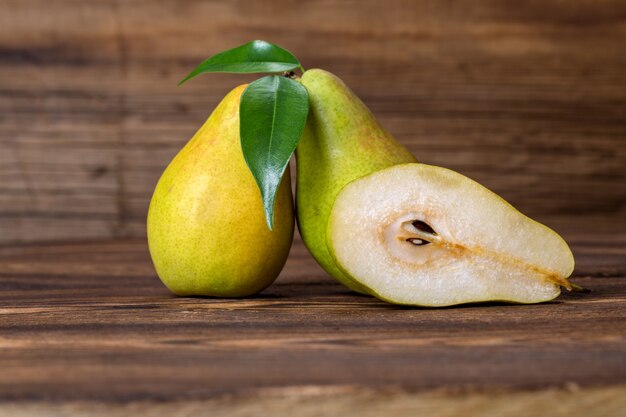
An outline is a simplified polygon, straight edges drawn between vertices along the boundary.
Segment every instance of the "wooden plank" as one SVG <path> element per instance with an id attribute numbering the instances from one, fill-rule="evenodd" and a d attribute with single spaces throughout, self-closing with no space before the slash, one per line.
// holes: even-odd
<path id="1" fill-rule="evenodd" d="M 354 2 L 331 1 L 293 5 L 279 0 L 236 2 L 179 1 L 87 2 L 75 0 L 4 0 L 0 10 L 0 242 L 138 236 L 145 234 L 144 219 L 151 192 L 164 166 L 207 117 L 213 107 L 231 87 L 253 78 L 220 75 L 204 78 L 178 90 L 176 83 L 184 73 L 209 54 L 257 37 L 272 40 L 297 53 L 307 67 L 323 67 L 339 75 L 363 98 L 385 125 L 424 162 L 451 167 L 484 183 L 530 215 L 560 217 L 584 213 L 597 216 L 624 216 L 625 195 L 618 185 L 626 181 L 626 147 L 622 146 L 626 131 L 626 50 L 626 5 L 619 1 L 532 1 L 522 4 L 496 1 L 435 3 L 424 1 Z"/>
<path id="2" fill-rule="evenodd" d="M 158 401 L 220 401 L 242 395 L 257 398 L 270 389 L 288 396 L 289 390 L 310 386 L 341 393 L 341 387 L 356 387 L 347 400 L 352 404 L 363 390 L 383 395 L 386 389 L 397 390 L 409 404 L 411 396 L 433 391 L 490 393 L 574 387 L 583 391 L 626 384 L 626 235 L 608 222 L 597 222 L 563 225 L 578 261 L 573 281 L 592 289 L 592 294 L 565 293 L 555 301 L 539 305 L 508 305 L 496 303 L 441 309 L 421 309 L 394 306 L 350 292 L 334 282 L 318 268 L 300 244 L 296 245 L 278 282 L 258 296 L 239 300 L 174 297 L 160 284 L 153 271 L 144 240 L 132 240 L 8 246 L 0 247 L 0 392 L 0 402 L 127 403 Z M 624 407 L 622 394 L 611 394 L 609 403 Z"/>
<path id="3" fill-rule="evenodd" d="M 581 390 L 575 386 L 560 390 L 554 389 L 546 391 L 484 393 L 480 392 L 444 392 L 414 393 L 392 389 L 382 392 L 347 386 L 325 388 L 312 386 L 267 390 L 255 394 L 244 393 L 201 401 L 195 400 L 182 400 L 175 402 L 136 402 L 116 404 L 77 402 L 34 404 L 10 403 L 0 404 L 0 416 L 15 417 L 64 417 L 68 416 L 83 417 L 124 417 L 138 414 L 149 417 L 184 417 L 192 415 L 210 415 L 214 417 L 254 417 L 260 414 L 281 417 L 292 417 L 295 411 L 300 417 L 313 417 L 339 414 L 346 417 L 375 417 L 391 415 L 398 417 L 422 416 L 445 417 L 460 415 L 471 417 L 515 417 L 522 415 L 530 417 L 549 416 L 622 417 L 626 408 L 626 388 L 620 387 Z"/>

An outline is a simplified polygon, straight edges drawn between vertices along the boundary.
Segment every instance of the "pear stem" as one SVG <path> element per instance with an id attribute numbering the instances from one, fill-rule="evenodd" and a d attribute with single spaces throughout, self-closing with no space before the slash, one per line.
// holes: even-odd
<path id="1" fill-rule="evenodd" d="M 585 293 L 589 293 L 592 291 L 589 289 L 573 283 L 570 283 L 571 287 L 572 287 L 571 290 L 572 292 Z"/>

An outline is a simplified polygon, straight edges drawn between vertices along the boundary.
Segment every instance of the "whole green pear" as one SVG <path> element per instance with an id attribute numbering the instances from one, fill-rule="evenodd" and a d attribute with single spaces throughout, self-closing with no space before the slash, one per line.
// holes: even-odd
<path id="1" fill-rule="evenodd" d="M 276 198 L 274 228 L 271 232 L 267 226 L 259 190 L 255 181 L 245 162 L 240 146 L 239 123 L 239 104 L 241 95 L 246 86 L 242 85 L 231 91 L 222 101 L 204 124 L 167 167 L 157 185 L 149 207 L 147 226 L 149 248 L 155 268 L 161 280 L 174 294 L 225 297 L 241 297 L 255 294 L 268 286 L 275 280 L 285 263 L 292 243 L 294 222 L 289 170 L 285 173 Z"/>
<path id="2" fill-rule="evenodd" d="M 296 200 L 298 225 L 303 241 L 315 259 L 329 274 L 348 287 L 358 292 L 367 293 L 365 288 L 345 274 L 337 265 L 329 251 L 326 238 L 327 226 L 332 207 L 338 194 L 345 185 L 366 175 L 397 164 L 416 162 L 415 157 L 384 129 L 365 105 L 339 78 L 324 70 L 313 69 L 305 72 L 300 80 L 309 93 L 310 109 L 306 127 L 297 150 L 297 185 Z"/>

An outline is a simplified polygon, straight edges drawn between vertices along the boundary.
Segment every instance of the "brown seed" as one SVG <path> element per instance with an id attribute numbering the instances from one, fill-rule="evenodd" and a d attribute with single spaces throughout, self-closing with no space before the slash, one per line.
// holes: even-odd
<path id="1" fill-rule="evenodd" d="M 417 220 L 412 222 L 413 227 L 414 227 L 422 232 L 434 235 L 438 235 L 437 234 L 431 226 L 424 222 L 419 220 Z"/>
<path id="2" fill-rule="evenodd" d="M 407 238 L 406 241 L 413 244 L 413 245 L 420 246 L 426 245 L 431 243 L 431 242 L 418 238 Z"/>

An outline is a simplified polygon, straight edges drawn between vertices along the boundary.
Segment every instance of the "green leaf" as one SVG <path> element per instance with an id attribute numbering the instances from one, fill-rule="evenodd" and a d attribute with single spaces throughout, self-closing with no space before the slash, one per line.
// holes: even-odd
<path id="1" fill-rule="evenodd" d="M 217 54 L 207 59 L 198 66 L 181 81 L 178 85 L 180 85 L 199 74 L 204 73 L 218 72 L 237 73 L 276 73 L 293 70 L 302 66 L 295 56 L 288 51 L 284 49 L 265 41 L 260 40 L 256 40 L 243 45 Z"/>
<path id="2" fill-rule="evenodd" d="M 299 141 L 307 118 L 309 103 L 307 90 L 297 81 L 283 76 L 272 75 L 261 78 L 249 84 L 242 94 L 240 104 L 240 134 L 242 151 L 246 162 L 255 179 L 260 190 L 269 229 L 273 229 L 275 198 L 282 176 Z"/>

